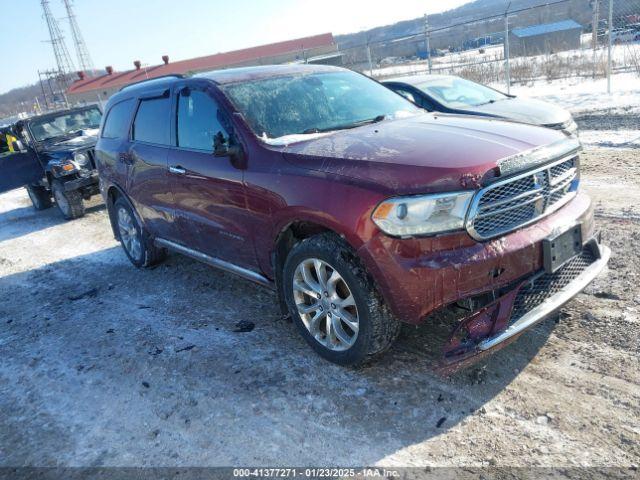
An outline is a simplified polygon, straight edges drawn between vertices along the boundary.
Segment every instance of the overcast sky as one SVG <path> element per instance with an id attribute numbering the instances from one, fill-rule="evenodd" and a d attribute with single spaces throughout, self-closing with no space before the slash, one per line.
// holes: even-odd
<path id="1" fill-rule="evenodd" d="M 470 0 L 401 0 L 393 1 L 367 0 L 103 0 L 75 0 L 75 12 L 96 68 L 112 65 L 116 70 L 131 69 L 133 61 L 138 59 L 151 65 L 160 63 L 162 54 L 168 54 L 173 61 L 327 32 L 337 34 L 353 32 L 416 17 L 426 13 L 437 13 L 466 3 Z M 53 55 L 39 0 L 1 0 L 13 4 L 0 29 L 0 43 L 4 48 L 4 52 L 0 78 L 0 93 L 36 81 L 38 69 L 44 70 L 55 66 Z M 61 0 L 50 0 L 50 6 L 62 29 L 73 61 L 77 63 Z"/>

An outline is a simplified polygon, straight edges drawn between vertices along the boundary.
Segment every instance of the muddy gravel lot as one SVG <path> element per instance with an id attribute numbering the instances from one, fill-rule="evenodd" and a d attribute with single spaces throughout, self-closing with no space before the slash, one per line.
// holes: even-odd
<path id="1" fill-rule="evenodd" d="M 598 149 L 583 155 L 583 188 L 594 196 L 598 223 L 613 254 L 608 270 L 559 313 L 482 363 L 444 379 L 431 372 L 432 361 L 417 348 L 429 333 L 427 329 L 405 328 L 395 347 L 375 364 L 355 371 L 327 363 L 314 354 L 280 313 L 272 292 L 177 255 L 151 271 L 133 269 L 111 234 L 104 208 L 96 200 L 83 219 L 65 223 L 55 209 L 36 213 L 23 190 L 0 195 L 0 466 L 50 465 L 65 466 L 375 465 L 394 466 L 637 466 L 640 462 L 640 164 L 637 151 Z M 241 321 L 254 323 L 255 328 L 237 328 Z"/>

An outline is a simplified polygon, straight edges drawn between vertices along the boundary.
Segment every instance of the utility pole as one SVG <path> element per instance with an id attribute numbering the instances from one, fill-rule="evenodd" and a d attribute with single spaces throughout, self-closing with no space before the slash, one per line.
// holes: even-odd
<path id="1" fill-rule="evenodd" d="M 39 70 L 38 69 L 39 81 L 44 100 L 46 108 L 49 109 L 49 103 L 47 94 L 45 90 L 42 74 L 43 73 Z"/>
<path id="2" fill-rule="evenodd" d="M 593 4 L 592 34 L 592 42 L 593 56 L 592 60 L 593 66 L 593 79 L 595 79 L 597 74 L 597 41 L 599 21 L 599 0 L 592 0 Z"/>
<path id="3" fill-rule="evenodd" d="M 613 20 L 613 0 L 609 0 L 608 29 L 608 55 L 607 78 L 607 93 L 610 94 L 611 92 L 611 86 L 612 64 L 612 42 Z"/>
<path id="4" fill-rule="evenodd" d="M 73 39 L 78 60 L 78 65 L 81 70 L 91 75 L 94 69 L 94 65 L 76 19 L 76 17 L 71 4 L 72 0 L 63 0 L 64 5 L 66 10 L 71 32 Z"/>
<path id="5" fill-rule="evenodd" d="M 430 51 L 431 51 L 430 44 L 430 32 L 428 20 L 428 15 L 424 13 L 424 26 L 425 42 L 428 64 L 428 70 L 431 75 L 432 71 L 432 63 Z"/>
<path id="6" fill-rule="evenodd" d="M 74 68 L 67 48 L 57 22 L 51 12 L 48 0 L 41 0 L 41 4 L 44 14 L 45 21 L 47 25 L 54 54 L 59 74 L 63 79 L 63 83 L 68 83 L 68 76 L 73 72 Z"/>
<path id="7" fill-rule="evenodd" d="M 505 22 L 504 45 L 505 67 L 505 73 L 507 88 L 507 94 L 510 94 L 510 66 L 509 59 L 510 55 L 509 50 L 509 32 L 508 13 L 510 6 L 511 2 L 510 1 L 505 12 Z"/>

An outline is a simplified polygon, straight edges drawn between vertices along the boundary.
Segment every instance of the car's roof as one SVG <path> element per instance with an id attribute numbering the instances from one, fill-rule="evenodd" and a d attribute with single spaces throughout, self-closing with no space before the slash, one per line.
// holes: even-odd
<path id="1" fill-rule="evenodd" d="M 301 74 L 322 73 L 326 72 L 345 71 L 346 69 L 331 66 L 321 65 L 297 64 L 289 64 L 285 65 L 271 65 L 247 67 L 235 68 L 198 73 L 193 78 L 203 78 L 208 79 L 220 85 L 241 82 L 257 80 L 274 77 Z"/>
<path id="2" fill-rule="evenodd" d="M 288 64 L 286 65 L 270 65 L 234 68 L 202 72 L 192 75 L 169 75 L 139 82 L 125 86 L 117 93 L 110 97 L 107 105 L 112 105 L 122 100 L 130 98 L 150 89 L 160 89 L 169 88 L 176 82 L 183 81 L 188 78 L 209 80 L 219 85 L 224 85 L 234 83 L 281 76 L 341 71 L 347 71 L 347 69 L 337 67 L 322 65 L 296 64 Z"/>
<path id="3" fill-rule="evenodd" d="M 383 80 L 382 83 L 403 83 L 409 85 L 415 86 L 426 82 L 435 80 L 440 79 L 444 79 L 459 78 L 453 75 L 431 74 L 423 74 L 419 75 L 412 75 L 396 77 L 391 78 Z"/>

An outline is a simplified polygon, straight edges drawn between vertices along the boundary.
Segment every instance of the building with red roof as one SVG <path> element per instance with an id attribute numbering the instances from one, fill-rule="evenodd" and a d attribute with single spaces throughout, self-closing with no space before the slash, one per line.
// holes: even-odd
<path id="1" fill-rule="evenodd" d="M 117 72 L 111 67 L 106 67 L 106 73 L 100 76 L 92 77 L 87 76 L 82 72 L 78 72 L 78 79 L 66 90 L 70 103 L 87 103 L 102 102 L 121 88 L 129 84 L 170 74 L 187 74 L 234 67 L 289 63 L 302 63 L 341 64 L 341 56 L 331 33 L 318 35 L 222 53 L 174 62 L 170 62 L 168 56 L 162 56 L 163 63 L 152 66 L 143 66 L 140 61 L 134 61 L 132 70 Z"/>

